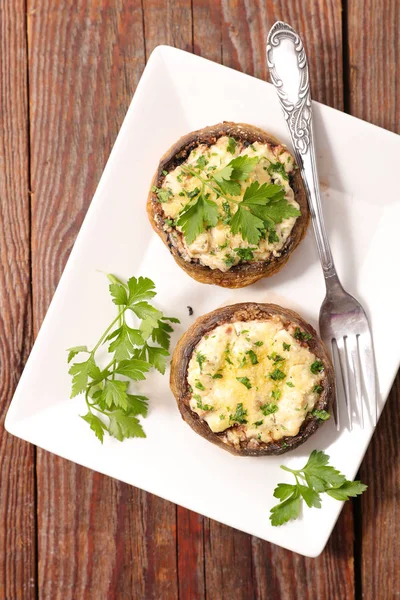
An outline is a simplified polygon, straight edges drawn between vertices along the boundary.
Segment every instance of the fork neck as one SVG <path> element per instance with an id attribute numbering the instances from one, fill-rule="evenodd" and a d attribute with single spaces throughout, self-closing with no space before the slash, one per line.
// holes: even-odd
<path id="1" fill-rule="evenodd" d="M 326 288 L 326 294 L 329 295 L 340 292 L 344 291 L 336 271 L 334 264 L 332 262 L 331 268 L 328 272 L 324 271 L 324 275 Z"/>

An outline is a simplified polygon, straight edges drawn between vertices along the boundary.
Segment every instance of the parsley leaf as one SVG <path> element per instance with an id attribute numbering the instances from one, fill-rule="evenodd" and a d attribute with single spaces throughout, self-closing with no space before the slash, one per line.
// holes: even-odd
<path id="1" fill-rule="evenodd" d="M 87 346 L 76 346 L 68 349 L 68 357 L 67 362 L 70 363 L 73 358 L 78 354 L 81 352 L 89 353 Z"/>
<path id="2" fill-rule="evenodd" d="M 276 232 L 275 228 L 270 228 L 268 232 L 268 242 L 272 244 L 275 243 L 279 243 L 280 241 L 280 239 Z"/>
<path id="3" fill-rule="evenodd" d="M 256 157 L 251 158 L 245 154 L 232 159 L 222 170 L 213 173 L 213 179 L 219 186 L 224 193 L 234 196 L 240 195 L 241 189 L 240 181 L 245 181 L 258 163 L 258 158 Z"/>
<path id="4" fill-rule="evenodd" d="M 231 160 L 228 166 L 232 168 L 231 179 L 239 181 L 243 181 L 247 180 L 250 174 L 255 168 L 258 163 L 258 157 L 252 157 L 252 158 L 247 155 L 241 155 Z"/>
<path id="5" fill-rule="evenodd" d="M 124 409 L 128 407 L 127 398 L 127 392 L 128 382 L 124 381 L 115 380 L 107 379 L 105 382 L 104 388 L 102 393 L 100 399 L 109 409 L 113 406 L 124 408 Z"/>
<path id="6" fill-rule="evenodd" d="M 170 345 L 170 335 L 173 331 L 173 328 L 167 323 L 163 322 L 163 320 L 160 320 L 157 327 L 153 329 L 151 335 L 152 341 L 157 343 L 165 349 L 168 350 Z"/>
<path id="7" fill-rule="evenodd" d="M 125 438 L 134 437 L 146 437 L 137 416 L 147 416 L 148 406 L 148 397 L 129 393 L 130 381 L 142 381 L 152 366 L 161 372 L 165 371 L 172 328 L 169 324 L 180 321 L 172 317 L 164 317 L 163 313 L 149 303 L 156 293 L 153 281 L 144 277 L 132 277 L 125 283 L 113 275 L 107 275 L 110 282 L 109 290 L 113 302 L 118 308 L 118 314 L 91 351 L 85 346 L 76 346 L 69 349 L 68 362 L 81 352 L 89 353 L 87 361 L 74 363 L 70 367 L 69 372 L 72 377 L 72 387 L 71 398 L 84 392 L 88 411 L 82 418 L 89 426 L 99 440 L 103 442 L 105 432 L 121 441 Z M 108 352 L 112 355 L 112 359 L 102 371 L 96 361 L 96 354 L 99 348 L 109 341 Z M 127 310 L 131 310 L 140 323 L 137 329 L 126 324 L 125 314 Z M 146 340 L 151 336 L 154 343 L 159 345 L 149 346 Z"/>
<path id="8" fill-rule="evenodd" d="M 227 150 L 229 153 L 234 154 L 234 153 L 236 149 L 237 143 L 235 139 L 231 137 L 229 137 L 228 141 Z"/>
<path id="9" fill-rule="evenodd" d="M 122 375 L 129 378 L 129 379 L 138 381 L 141 380 L 145 380 L 145 376 L 144 374 L 148 372 L 150 368 L 150 364 L 142 360 L 134 359 L 120 361 L 118 366 L 115 370 L 115 373 Z"/>
<path id="10" fill-rule="evenodd" d="M 276 200 L 284 198 L 285 192 L 281 186 L 273 184 L 267 183 L 260 184 L 258 181 L 255 181 L 246 188 L 243 198 L 243 202 L 246 206 L 257 205 L 261 205 L 263 206 L 272 199 Z"/>
<path id="11" fill-rule="evenodd" d="M 294 488 L 290 496 L 279 504 L 271 508 L 271 513 L 270 518 L 272 526 L 278 526 L 282 525 L 290 520 L 294 520 L 298 518 L 300 514 L 301 508 L 301 502 L 300 491 L 297 486 L 291 486 Z"/>
<path id="12" fill-rule="evenodd" d="M 238 232 L 242 236 L 243 240 L 247 240 L 251 244 L 257 245 L 261 237 L 261 234 L 265 229 L 264 221 L 253 214 L 241 203 L 238 208 L 233 217 L 231 218 L 230 225 L 232 232 L 235 236 Z"/>
<path id="13" fill-rule="evenodd" d="M 346 481 L 338 488 L 332 488 L 327 490 L 326 493 L 336 500 L 343 501 L 347 501 L 351 497 L 355 497 L 362 494 L 367 488 L 367 486 L 359 481 Z"/>
<path id="14" fill-rule="evenodd" d="M 89 378 L 96 380 L 100 375 L 100 370 L 96 364 L 92 355 L 91 354 L 87 361 L 80 363 L 75 363 L 71 366 L 69 370 L 69 374 L 72 375 L 72 389 L 71 398 L 83 392 L 87 387 Z"/>
<path id="15" fill-rule="evenodd" d="M 138 419 L 134 416 L 128 415 L 119 409 L 109 414 L 110 423 L 108 430 L 110 435 L 121 441 L 126 438 L 138 437 L 145 438 L 146 435 Z"/>
<path id="16" fill-rule="evenodd" d="M 281 525 L 291 520 L 299 517 L 301 509 L 301 500 L 303 499 L 309 507 L 321 508 L 321 493 L 325 492 L 333 498 L 340 501 L 345 501 L 362 493 L 366 490 L 367 486 L 359 481 L 349 481 L 338 471 L 328 464 L 330 457 L 321 451 L 314 450 L 311 454 L 307 463 L 302 469 L 295 470 L 282 465 L 282 469 L 293 474 L 296 480 L 296 484 L 278 484 L 274 491 L 274 497 L 279 499 L 280 503 L 271 508 L 270 515 L 271 525 L 276 526 Z"/>
<path id="17" fill-rule="evenodd" d="M 107 429 L 107 426 L 103 423 L 99 417 L 90 412 L 86 413 L 88 414 L 80 417 L 90 425 L 90 429 L 94 432 L 97 438 L 103 443 L 104 433 Z"/>
<path id="18" fill-rule="evenodd" d="M 232 196 L 236 196 L 240 195 L 241 191 L 241 186 L 239 182 L 231 180 L 232 175 L 233 171 L 233 167 L 229 164 L 219 171 L 213 173 L 213 179 L 218 185 L 224 194 L 228 194 Z"/>
<path id="19" fill-rule="evenodd" d="M 190 244 L 204 231 L 206 226 L 215 226 L 217 223 L 219 214 L 217 204 L 209 199 L 203 194 L 200 194 L 196 200 L 190 202 L 185 206 L 178 219 L 177 224 L 182 230 L 188 244 Z"/>

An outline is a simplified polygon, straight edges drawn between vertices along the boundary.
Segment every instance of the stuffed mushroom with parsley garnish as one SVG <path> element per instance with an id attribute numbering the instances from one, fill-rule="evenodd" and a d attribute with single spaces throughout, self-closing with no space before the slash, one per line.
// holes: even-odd
<path id="1" fill-rule="evenodd" d="M 234 454 L 244 456 L 259 456 L 285 453 L 304 442 L 329 416 L 329 410 L 334 400 L 335 388 L 333 367 L 324 345 L 313 328 L 294 312 L 273 304 L 242 303 L 221 308 L 199 318 L 179 341 L 172 358 L 170 383 L 183 419 L 201 436 Z"/>
<path id="2" fill-rule="evenodd" d="M 235 288 L 246 286 L 281 269 L 304 236 L 309 222 L 309 210 L 300 173 L 291 154 L 277 139 L 262 130 L 250 125 L 225 122 L 187 134 L 171 147 L 161 160 L 153 180 L 147 203 L 148 214 L 153 227 L 170 250 L 176 262 L 192 277 L 200 282 Z"/>

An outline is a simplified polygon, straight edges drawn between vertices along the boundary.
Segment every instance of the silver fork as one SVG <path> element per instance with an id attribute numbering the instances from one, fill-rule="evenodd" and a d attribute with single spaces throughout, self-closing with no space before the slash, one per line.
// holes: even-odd
<path id="1" fill-rule="evenodd" d="M 364 428 L 364 405 L 368 406 L 371 419 L 375 426 L 377 421 L 377 408 L 374 351 L 371 331 L 365 311 L 359 302 L 344 290 L 337 275 L 326 231 L 322 212 L 313 136 L 312 111 L 307 60 L 302 41 L 294 29 L 285 23 L 279 21 L 274 24 L 269 33 L 266 52 L 272 82 L 276 89 L 292 140 L 295 156 L 301 172 L 306 191 L 320 259 L 326 283 L 326 295 L 320 310 L 319 323 L 321 336 L 333 358 L 337 384 L 340 377 L 347 409 L 349 428 L 352 429 L 353 407 L 358 413 L 361 427 Z M 337 428 L 340 429 L 340 413 L 338 400 L 334 405 L 334 416 Z M 363 384 L 367 394 L 367 398 L 363 392 Z"/>

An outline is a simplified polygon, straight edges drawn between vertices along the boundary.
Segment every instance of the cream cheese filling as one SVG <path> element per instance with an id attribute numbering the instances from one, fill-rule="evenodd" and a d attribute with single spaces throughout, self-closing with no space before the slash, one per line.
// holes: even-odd
<path id="1" fill-rule="evenodd" d="M 304 345 L 293 337 L 294 327 L 285 328 L 280 317 L 276 316 L 266 321 L 237 322 L 218 326 L 200 340 L 195 349 L 188 366 L 188 382 L 192 390 L 190 408 L 206 421 L 213 432 L 227 431 L 228 440 L 235 443 L 242 437 L 268 443 L 286 436 L 296 436 L 307 414 L 312 411 L 322 390 L 321 383 L 325 376 L 318 358 Z"/>
<path id="2" fill-rule="evenodd" d="M 234 235 L 228 225 L 221 222 L 200 234 L 191 244 L 187 244 L 185 238 L 179 234 L 180 230 L 173 222 L 190 199 L 187 195 L 200 185 L 195 177 L 182 173 L 181 165 L 166 175 L 161 188 L 168 191 L 170 195 L 166 201 L 161 204 L 167 220 L 166 229 L 170 234 L 181 256 L 188 261 L 197 259 L 202 265 L 225 272 L 240 262 L 241 256 L 235 250 L 243 248 L 251 248 L 253 255 L 252 261 L 267 260 L 271 255 L 278 256 L 293 228 L 298 217 L 292 217 L 285 219 L 275 227 L 279 241 L 268 242 L 268 236 L 260 241 L 257 246 L 252 245 L 239 234 Z M 282 145 L 274 146 L 257 142 L 247 147 L 243 143 L 238 141 L 233 152 L 228 151 L 229 137 L 223 136 L 212 146 L 199 145 L 190 154 L 186 161 L 182 164 L 198 168 L 197 161 L 201 155 L 208 161 L 202 170 L 202 175 L 210 175 L 213 171 L 222 169 L 235 157 L 245 155 L 258 158 L 258 164 L 245 182 L 241 186 L 243 195 L 245 188 L 254 181 L 265 183 L 276 183 L 285 189 L 285 199 L 295 208 L 300 209 L 288 180 L 278 172 L 268 173 L 271 164 L 282 163 L 287 174 L 294 170 L 293 158 Z M 222 220 L 227 217 L 225 200 L 208 189 L 210 199 L 217 203 Z M 232 216 L 236 211 L 237 207 L 231 203 L 230 208 Z"/>

